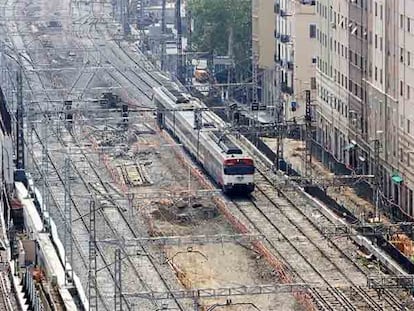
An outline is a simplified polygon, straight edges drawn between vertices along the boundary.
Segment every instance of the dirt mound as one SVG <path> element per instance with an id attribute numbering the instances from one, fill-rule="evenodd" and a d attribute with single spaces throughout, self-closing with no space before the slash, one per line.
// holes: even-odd
<path id="1" fill-rule="evenodd" d="M 187 200 L 181 199 L 175 201 L 171 201 L 168 205 L 163 204 L 158 206 L 158 208 L 151 213 L 153 218 L 157 220 L 168 222 L 173 224 L 186 225 L 197 225 L 201 221 L 213 219 L 219 216 L 219 212 L 214 204 L 205 200 L 196 198 L 191 198 Z"/>

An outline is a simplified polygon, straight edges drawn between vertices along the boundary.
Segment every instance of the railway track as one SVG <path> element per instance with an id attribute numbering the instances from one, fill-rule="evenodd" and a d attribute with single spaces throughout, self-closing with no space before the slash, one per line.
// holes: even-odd
<path id="1" fill-rule="evenodd" d="M 388 305 L 389 309 L 382 305 L 383 301 L 378 302 L 355 281 L 352 275 L 348 276 L 336 262 L 330 259 L 329 250 L 321 248 L 315 241 L 315 230 L 309 230 L 298 226 L 293 215 L 289 214 L 295 204 L 285 205 L 269 194 L 266 188 L 266 181 L 262 180 L 255 195 L 256 201 L 252 201 L 249 205 L 242 202 L 235 203 L 243 214 L 254 224 L 260 217 L 268 222 L 266 228 L 254 225 L 258 231 L 270 230 L 281 235 L 285 244 L 280 252 L 281 247 L 271 246 L 281 258 L 288 260 L 288 247 L 308 265 L 307 269 L 290 265 L 290 270 L 305 281 L 316 280 L 327 286 L 326 292 L 318 289 L 312 289 L 314 300 L 320 301 L 319 305 L 326 310 L 336 310 L 340 307 L 346 310 L 360 310 L 360 308 L 367 308 L 371 310 L 401 310 L 394 299 L 389 296 Z M 95 171 L 94 173 L 98 176 L 98 185 L 83 182 L 85 186 L 90 188 L 101 199 L 112 203 L 121 217 L 126 218 L 110 190 Z M 111 231 L 119 237 L 124 233 L 128 232 L 131 237 L 136 237 L 134 231 L 125 218 L 126 227 L 118 230 L 122 232 L 115 233 L 117 230 L 112 223 L 107 225 L 111 227 Z M 278 209 L 280 218 L 282 214 L 286 219 L 284 226 L 276 225 L 273 218 L 271 209 Z M 364 305 L 361 305 L 337 287 L 349 287 Z M 138 86 L 131 77 L 118 70 L 123 77 L 148 97 L 148 92 L 142 90 L 142 86 Z M 315 251 L 321 256 L 316 259 L 309 259 L 306 255 Z M 288 232 L 294 232 L 297 236 L 297 241 L 290 241 Z M 252 216 L 248 209 L 259 211 L 261 216 Z M 149 83 L 139 75 L 135 74 L 141 81 L 149 87 Z M 111 62 L 112 57 L 106 56 L 107 60 Z M 116 53 L 110 48 L 114 56 L 118 57 Z M 74 140 L 75 146 L 80 144 Z M 306 271 L 310 275 L 304 276 Z M 90 161 L 90 167 L 94 169 Z M 142 249 L 146 253 L 144 245 Z M 305 247 L 303 241 L 307 242 Z M 112 62 L 113 67 L 117 66 Z M 341 256 L 345 255 L 342 251 Z M 129 56 L 127 52 L 123 52 Z"/>
<path id="2" fill-rule="evenodd" d="M 119 231 L 119 223 L 115 224 L 111 222 L 109 217 L 105 216 L 105 213 L 101 213 L 104 217 L 106 224 L 111 230 L 115 238 L 121 239 L 129 236 L 134 237 L 139 237 L 130 226 L 122 212 L 118 210 L 120 216 L 124 219 L 127 229 L 123 228 L 122 232 L 117 232 L 117 228 Z M 83 184 L 89 189 L 93 188 L 98 197 L 104 197 L 109 200 L 114 204 L 116 203 L 111 197 L 111 195 L 105 185 L 100 178 L 98 172 L 94 168 L 90 161 L 88 162 L 94 170 L 95 174 L 98 178 L 100 185 L 102 188 L 98 190 L 96 187 L 92 187 L 83 179 Z M 72 198 L 71 198 L 74 209 L 78 215 L 87 231 L 88 229 L 88 224 L 86 224 L 84 217 L 85 211 L 81 210 L 78 203 Z M 150 268 L 155 269 L 167 289 L 168 289 L 167 283 L 158 269 L 150 256 L 147 257 L 150 263 Z M 98 248 L 98 253 L 100 256 L 104 267 L 109 267 L 109 261 L 105 259 L 104 251 Z M 49 154 L 48 156 L 60 181 L 63 183 L 62 177 L 60 175 L 53 160 Z M 135 267 L 134 273 L 138 279 L 141 279 L 141 283 L 145 284 Z M 175 299 L 177 309 L 184 310 L 182 306 Z M 38 74 L 38 79 L 44 90 L 42 78 Z M 128 261 L 130 262 L 130 266 L 134 267 L 134 264 L 128 256 Z M 143 252 L 146 253 L 145 246 L 141 246 Z M 113 275 L 109 269 L 107 271 L 113 279 Z M 41 140 L 37 132 L 35 132 L 40 142 Z M 81 172 L 77 172 L 78 176 L 82 176 Z M 49 95 L 45 92 L 46 98 Z M 146 289 L 151 290 L 148 286 Z M 91 81 L 89 77 L 87 81 Z M 85 158 L 89 158 L 84 154 Z M 128 236 L 125 232 L 129 232 Z M 107 310 L 111 308 L 106 307 Z M 79 81 L 81 75 L 78 78 Z M 118 209 L 118 205 L 116 205 Z"/>
<path id="3" fill-rule="evenodd" d="M 319 228 L 312 219 L 318 219 L 319 226 L 322 222 L 331 222 L 315 210 L 309 209 L 307 214 L 301 211 L 308 205 L 304 200 L 298 204 L 286 199 L 283 194 L 279 197 L 269 179 L 259 170 L 256 180 L 257 188 L 252 196 L 252 200 L 238 200 L 234 201 L 237 208 L 259 233 L 272 238 L 268 238 L 268 245 L 271 249 L 284 263 L 288 270 L 303 282 L 312 284 L 316 281 L 319 285 L 311 290 L 312 297 L 316 305 L 322 310 L 339 310 L 352 310 L 402 310 L 402 306 L 398 299 L 393 293 L 386 291 L 381 299 L 372 291 L 368 291 L 363 287 L 366 283 L 365 272 L 343 251 L 333 242 L 329 248 Z M 327 286 L 322 291 L 319 286 Z M 298 208 L 298 205 L 302 205 L 302 209 Z M 317 258 L 311 254 L 318 254 Z"/>
<path id="4" fill-rule="evenodd" d="M 0 310 L 9 311 L 11 311 L 15 310 L 16 306 L 12 304 L 12 300 L 10 298 L 9 293 L 11 293 L 11 292 L 8 287 L 9 282 L 8 282 L 6 274 L 8 272 L 4 271 L 0 271 Z"/>
<path id="5" fill-rule="evenodd" d="M 102 265 L 105 269 L 109 275 L 105 276 L 104 275 L 104 279 L 110 279 L 110 278 L 114 280 L 114 276 L 112 271 L 110 268 L 110 261 L 104 253 L 102 249 L 98 247 L 98 253 L 102 261 Z M 76 233 L 80 235 L 87 239 L 89 235 L 88 224 L 82 216 L 85 215 L 85 211 L 81 211 L 77 202 L 72 198 L 71 198 L 73 206 L 75 211 L 81 219 L 83 224 L 87 231 L 88 232 L 83 234 L 80 232 Z M 64 184 L 63 178 L 59 172 L 52 157 L 48 153 L 48 157 L 57 176 L 62 185 Z M 98 287 L 97 293 L 106 311 L 112 309 L 106 302 L 99 288 Z M 72 241 L 75 241 L 75 245 L 80 255 L 82 252 L 79 248 L 80 243 L 74 237 Z M 28 86 L 33 95 L 34 92 L 30 82 L 30 78 L 26 77 L 28 82 Z M 38 73 L 38 83 L 44 88 L 43 80 Z M 44 147 L 40 137 L 36 131 L 37 130 L 33 130 L 42 146 Z M 57 207 L 59 206 L 58 201 L 52 193 L 52 198 Z M 50 99 L 49 95 L 45 91 L 45 97 Z M 81 255 L 81 258 L 85 259 L 85 255 Z M 15 13 L 15 5 L 13 11 Z M 82 249 L 85 251 L 85 248 Z M 61 207 L 59 210 L 61 211 Z M 35 65 L 32 66 L 35 67 Z M 85 267 L 88 268 L 88 266 Z"/>
<path id="6" fill-rule="evenodd" d="M 132 94 L 137 106 L 141 106 L 142 96 L 146 97 L 147 104 L 151 102 L 152 98 L 152 88 L 161 84 L 152 77 L 152 76 L 146 73 L 146 69 L 136 61 L 125 51 L 119 46 L 118 49 L 120 53 L 115 50 L 112 46 L 107 47 L 113 42 L 105 42 L 97 43 L 97 39 L 93 37 L 91 29 L 93 28 L 96 32 L 105 39 L 106 35 L 103 31 L 99 30 L 99 18 L 96 18 L 89 20 L 90 29 L 85 34 L 96 50 L 100 50 L 105 62 L 110 64 L 116 70 L 113 72 L 107 69 L 105 71 L 113 80 L 118 82 L 121 85 L 129 84 L 134 91 L 137 92 L 141 95 Z M 142 70 L 141 73 L 136 72 L 132 66 L 124 66 L 129 62 L 133 62 L 135 67 Z M 129 57 L 125 61 L 121 55 Z M 118 80 L 123 80 L 122 83 Z"/>
<path id="7" fill-rule="evenodd" d="M 325 216 L 320 210 L 320 208 L 309 203 L 309 199 L 301 194 L 297 190 L 285 191 L 280 191 L 281 196 L 286 199 L 288 204 L 292 208 L 288 208 L 287 212 L 297 211 L 300 215 L 291 215 L 292 219 L 299 217 L 303 217 L 312 226 L 315 230 L 315 234 L 319 234 L 322 238 L 322 227 L 326 226 L 335 225 L 333 221 Z M 345 252 L 335 240 L 330 241 L 330 248 L 335 250 L 339 253 L 341 257 L 345 259 L 350 263 L 362 274 L 366 277 L 368 274 L 372 274 L 372 271 L 367 269 L 363 269 L 349 253 Z M 404 310 L 399 298 L 390 290 L 384 290 L 381 296 L 381 302 L 387 301 L 389 307 L 398 310 Z M 267 175 L 260 171 L 260 175 L 264 180 L 268 188 L 265 188 L 269 197 L 275 197 L 275 190 L 272 191 L 271 181 Z M 376 291 L 360 287 L 359 293 L 362 290 L 369 291 L 371 297 L 376 297 L 377 293 Z M 283 203 L 279 206 L 283 207 Z M 347 270 L 345 272 L 348 277 Z M 378 273 L 382 273 L 380 270 Z"/>
<path id="8" fill-rule="evenodd" d="M 121 241 L 128 239 L 134 239 L 142 237 L 143 232 L 138 234 L 130 223 L 125 214 L 125 209 L 120 206 L 118 198 L 119 199 L 127 200 L 117 192 L 113 191 L 101 178 L 101 174 L 90 159 L 90 155 L 86 154 L 82 148 L 79 150 L 81 150 L 83 157 L 88 163 L 97 178 L 98 183 L 94 185 L 90 185 L 90 187 L 101 200 L 108 201 L 113 206 L 111 214 L 108 208 L 102 209 L 100 210 L 105 222 L 109 227 L 113 233 L 115 238 Z M 148 261 L 149 267 L 155 271 L 167 292 L 171 293 L 176 306 L 179 310 L 184 311 L 184 309 L 180 302 L 176 299 L 166 279 L 163 275 L 155 261 L 150 254 L 147 246 L 141 243 L 139 244 L 140 250 Z M 148 279 L 146 282 L 141 274 L 134 267 L 135 273 L 140 279 L 141 283 L 145 285 L 145 289 L 150 291 L 151 287 L 146 284 L 151 282 Z M 72 138 L 75 142 L 76 146 L 80 146 L 80 144 L 72 134 Z M 127 256 L 126 258 L 133 266 L 132 257 Z M 121 248 L 124 253 L 128 253 L 120 243 L 119 247 Z M 79 171 L 77 172 L 80 178 L 84 175 Z M 121 222 L 117 221 L 115 222 L 110 219 L 121 220 Z"/>

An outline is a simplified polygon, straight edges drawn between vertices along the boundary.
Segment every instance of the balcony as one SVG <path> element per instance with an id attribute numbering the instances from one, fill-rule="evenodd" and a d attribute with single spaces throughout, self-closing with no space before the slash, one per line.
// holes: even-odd
<path id="1" fill-rule="evenodd" d="M 282 43 L 286 43 L 290 42 L 290 37 L 289 35 L 281 34 L 280 36 L 280 40 Z"/>
<path id="2" fill-rule="evenodd" d="M 284 10 L 282 9 L 280 9 L 280 13 L 278 14 L 282 17 L 285 17 L 292 16 L 292 14 L 290 14 Z"/>
<path id="3" fill-rule="evenodd" d="M 300 0 L 300 3 L 306 5 L 316 5 L 316 0 Z"/>
<path id="4" fill-rule="evenodd" d="M 284 93 L 291 95 L 293 95 L 293 88 L 287 85 L 286 83 L 282 82 L 281 85 L 281 91 Z"/>
<path id="5" fill-rule="evenodd" d="M 279 14 L 280 12 L 280 4 L 279 3 L 275 3 L 274 8 L 274 12 L 275 14 Z"/>

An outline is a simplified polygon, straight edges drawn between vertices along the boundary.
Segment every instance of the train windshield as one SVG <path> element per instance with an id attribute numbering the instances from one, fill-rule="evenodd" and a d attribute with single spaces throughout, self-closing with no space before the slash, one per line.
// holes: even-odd
<path id="1" fill-rule="evenodd" d="M 227 175 L 249 175 L 254 174 L 255 168 L 253 162 L 253 160 L 249 159 L 231 159 L 229 160 L 225 160 L 224 165 L 224 174 Z"/>
<path id="2" fill-rule="evenodd" d="M 227 175 L 247 175 L 254 174 L 255 169 L 254 166 L 250 166 L 243 165 L 239 166 L 225 166 L 224 169 L 224 174 Z"/>

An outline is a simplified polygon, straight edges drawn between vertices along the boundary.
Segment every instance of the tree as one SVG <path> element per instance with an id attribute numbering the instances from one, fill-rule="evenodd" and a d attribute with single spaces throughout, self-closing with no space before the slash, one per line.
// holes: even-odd
<path id="1" fill-rule="evenodd" d="M 244 80 L 250 77 L 251 59 L 251 0 L 189 0 L 188 4 L 194 21 L 194 29 L 192 38 L 194 46 L 198 51 L 203 51 L 218 55 L 227 55 L 232 52 L 235 60 L 236 72 L 239 81 Z M 229 50 L 229 37 L 232 32 L 233 38 L 230 52 Z"/>

